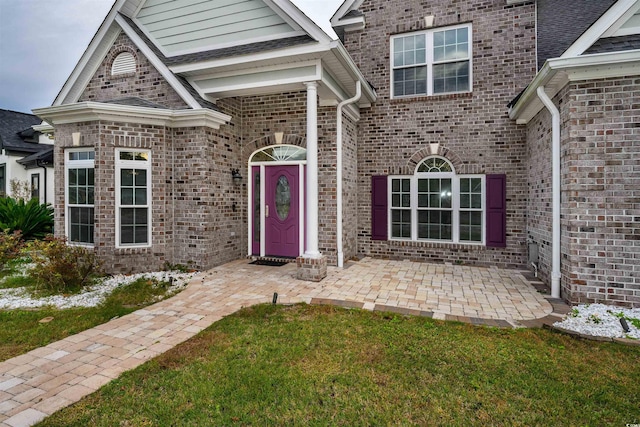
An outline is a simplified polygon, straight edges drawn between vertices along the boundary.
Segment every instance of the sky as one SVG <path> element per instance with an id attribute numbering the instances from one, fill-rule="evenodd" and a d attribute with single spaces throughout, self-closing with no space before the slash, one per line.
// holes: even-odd
<path id="1" fill-rule="evenodd" d="M 0 109 L 5 109 L 30 113 L 32 109 L 50 106 L 103 21 L 115 0 L 0 0 Z M 334 38 L 329 22 L 330 18 L 344 0 L 292 0 L 297 6 Z"/>

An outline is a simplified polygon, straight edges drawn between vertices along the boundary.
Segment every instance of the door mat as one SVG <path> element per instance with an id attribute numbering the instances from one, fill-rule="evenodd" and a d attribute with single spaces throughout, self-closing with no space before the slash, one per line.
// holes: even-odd
<path id="1" fill-rule="evenodd" d="M 284 261 L 264 260 L 256 260 L 248 264 L 278 267 L 283 266 L 289 264 L 289 262 Z"/>

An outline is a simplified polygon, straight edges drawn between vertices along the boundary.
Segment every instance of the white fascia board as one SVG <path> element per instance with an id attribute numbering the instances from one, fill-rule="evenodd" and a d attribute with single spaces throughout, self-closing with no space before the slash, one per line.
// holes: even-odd
<path id="1" fill-rule="evenodd" d="M 174 73 L 195 76 L 209 73 L 213 69 L 232 66 L 241 66 L 247 64 L 257 63 L 263 61 L 277 59 L 281 59 L 303 55 L 315 54 L 325 52 L 330 49 L 330 45 L 314 44 L 313 45 L 301 46 L 260 53 L 205 61 L 196 63 L 171 66 L 168 68 Z"/>
<path id="2" fill-rule="evenodd" d="M 155 54 L 121 16 L 116 16 L 116 21 L 127 35 L 140 50 L 143 54 L 160 73 L 163 77 L 180 96 L 191 108 L 196 109 L 203 108 L 177 79 L 171 71 Z"/>
<path id="3" fill-rule="evenodd" d="M 345 0 L 342 4 L 330 19 L 330 23 L 334 26 L 341 26 L 341 21 L 342 17 L 352 10 L 357 9 L 362 4 L 363 0 Z"/>
<path id="4" fill-rule="evenodd" d="M 613 5 L 585 32 L 562 54 L 561 58 L 575 57 L 581 55 L 598 40 L 624 16 L 632 7 L 636 6 L 639 0 L 619 0 Z"/>
<path id="5" fill-rule="evenodd" d="M 341 21 L 333 26 L 333 28 L 342 28 L 346 31 L 354 31 L 363 30 L 365 27 L 365 22 L 364 17 L 352 17 L 354 18 L 349 18 Z"/>
<path id="6" fill-rule="evenodd" d="M 45 121 L 43 121 L 40 125 L 36 125 L 32 126 L 33 129 L 38 132 L 43 133 L 53 133 L 54 131 L 54 127 Z"/>
<path id="7" fill-rule="evenodd" d="M 568 82 L 575 81 L 604 78 L 621 77 L 632 74 L 637 74 L 640 67 L 640 50 L 629 51 L 597 54 L 581 56 L 570 58 L 556 58 L 548 60 L 527 88 L 516 104 L 509 111 L 510 118 L 518 121 L 519 124 L 525 124 L 534 117 L 541 110 L 543 106 L 537 95 L 537 87 L 545 86 L 548 96 L 553 99 L 556 95 Z M 554 85 L 548 85 L 551 81 Z"/>
<path id="8" fill-rule="evenodd" d="M 634 28 L 621 29 L 622 26 L 630 20 L 633 16 L 637 14 L 640 9 L 640 1 L 637 1 L 635 5 L 629 8 L 620 18 L 620 19 L 603 34 L 602 37 L 609 37 L 629 35 L 638 33 L 639 28 L 636 27 Z"/>
<path id="9" fill-rule="evenodd" d="M 119 11 L 128 0 L 117 0 L 114 4 L 89 44 L 87 48 L 74 68 L 71 74 L 64 84 L 54 101 L 52 105 L 61 105 L 75 86 L 81 82 L 78 81 L 85 70 L 86 66 L 94 55 L 99 54 L 106 54 L 106 52 L 97 52 L 97 50 L 109 30 Z M 76 100 L 72 100 L 74 103 Z"/>
<path id="10" fill-rule="evenodd" d="M 78 103 L 32 110 L 36 115 L 55 125 L 75 123 L 89 121 L 110 121 L 165 126 L 173 128 L 197 126 L 203 126 L 217 129 L 231 120 L 231 116 L 218 112 L 206 109 L 190 110 L 168 110 L 144 107 L 138 107 L 122 105 L 91 102 Z"/>
<path id="11" fill-rule="evenodd" d="M 317 76 L 313 79 L 315 80 L 319 79 L 321 74 L 320 69 L 321 61 L 318 59 L 314 60 L 292 63 L 286 63 L 259 67 L 247 68 L 240 70 L 235 70 L 216 73 L 203 74 L 190 77 L 191 81 L 196 82 L 212 79 L 228 77 L 232 76 L 237 77 L 245 75 L 253 75 L 267 72 L 303 68 L 313 66 L 316 70 L 314 76 Z"/>
<path id="12" fill-rule="evenodd" d="M 289 0 L 262 0 L 270 6 L 276 6 L 273 10 L 277 13 L 291 25 L 297 26 L 307 33 L 310 36 L 321 43 L 328 43 L 333 39 L 312 20 Z M 294 22 L 291 22 L 292 18 Z M 279 13 L 280 11 L 284 13 Z"/>

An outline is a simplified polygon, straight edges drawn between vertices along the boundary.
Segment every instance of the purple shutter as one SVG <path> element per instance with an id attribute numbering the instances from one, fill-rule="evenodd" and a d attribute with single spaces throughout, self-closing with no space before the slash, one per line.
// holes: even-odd
<path id="1" fill-rule="evenodd" d="M 371 210 L 371 240 L 387 240 L 387 235 L 388 225 L 387 221 L 388 209 L 387 176 L 372 176 L 372 188 L 371 193 L 372 197 Z"/>
<path id="2" fill-rule="evenodd" d="M 486 244 L 487 247 L 506 247 L 506 175 L 502 174 L 486 175 L 486 205 L 487 203 Z"/>

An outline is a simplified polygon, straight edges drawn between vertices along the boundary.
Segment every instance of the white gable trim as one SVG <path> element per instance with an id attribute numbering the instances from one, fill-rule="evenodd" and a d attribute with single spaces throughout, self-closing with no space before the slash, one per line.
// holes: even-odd
<path id="1" fill-rule="evenodd" d="M 621 27 L 631 19 L 635 15 L 640 11 L 640 2 L 636 2 L 636 4 L 624 13 L 622 17 L 608 30 L 603 34 L 603 37 L 612 37 L 636 34 L 640 33 L 640 27 L 636 26 L 637 27 L 626 28 L 622 29 Z"/>
<path id="2" fill-rule="evenodd" d="M 356 10 L 363 2 L 363 0 L 345 0 L 331 18 L 330 22 L 333 27 L 345 25 L 342 19 L 346 14 L 352 10 Z M 361 18 L 362 22 L 364 22 L 364 18 Z"/>
<path id="3" fill-rule="evenodd" d="M 43 118 L 49 123 L 57 125 L 100 120 L 164 126 L 175 128 L 201 126 L 219 129 L 221 125 L 229 123 L 231 116 L 207 109 L 187 110 L 171 110 L 103 103 L 89 102 L 84 102 L 32 110 L 37 115 Z"/>
<path id="4" fill-rule="evenodd" d="M 619 0 L 612 6 L 584 33 L 561 55 L 561 58 L 573 57 L 581 55 L 588 49 L 608 31 L 621 21 L 620 26 L 627 22 L 623 18 L 633 7 L 639 7 L 640 0 Z M 634 14 L 636 9 L 627 18 Z"/>
<path id="5" fill-rule="evenodd" d="M 155 54 L 129 25 L 123 17 L 118 14 L 115 19 L 127 35 L 140 50 L 143 54 L 152 64 L 172 87 L 191 108 L 196 109 L 203 108 L 196 100 L 178 80 L 175 76 L 169 69 Z"/>
<path id="6" fill-rule="evenodd" d="M 274 11 L 282 11 L 278 14 L 289 23 L 288 19 L 293 19 L 296 25 L 300 27 L 310 36 L 321 43 L 328 43 L 332 41 L 332 38 L 326 33 L 320 27 L 289 0 L 264 0 L 266 4 L 271 4 L 275 6 Z"/>
<path id="7" fill-rule="evenodd" d="M 82 89 L 84 89 L 97 70 L 99 64 L 91 69 L 87 69 L 88 64 L 93 57 L 100 54 L 103 58 L 119 34 L 112 35 L 108 40 L 108 48 L 98 49 L 104 42 L 108 34 L 111 29 L 112 23 L 119 10 L 128 0 L 117 0 L 109 12 L 88 46 L 53 102 L 53 105 L 61 105 L 74 90 L 78 84 L 82 84 Z M 79 94 L 75 97 L 71 102 L 75 102 L 79 98 Z"/>

